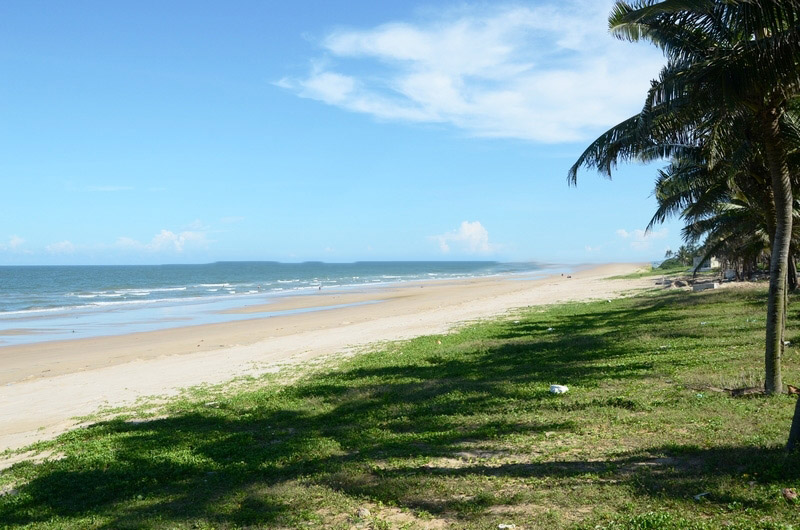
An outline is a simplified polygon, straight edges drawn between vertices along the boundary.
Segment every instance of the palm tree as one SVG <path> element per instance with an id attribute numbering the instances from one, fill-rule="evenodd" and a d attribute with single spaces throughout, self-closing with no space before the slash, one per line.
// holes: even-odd
<path id="1" fill-rule="evenodd" d="M 769 393 L 782 392 L 780 361 L 783 345 L 783 326 L 787 288 L 787 266 L 791 241 L 793 196 L 787 156 L 786 140 L 781 131 L 786 112 L 800 88 L 800 0 L 639 0 L 632 2 L 617 1 L 609 19 L 610 30 L 616 37 L 632 41 L 647 40 L 661 48 L 668 60 L 658 79 L 653 81 L 642 112 L 613 128 L 595 141 L 584 153 L 570 172 L 570 181 L 574 183 L 578 167 L 584 165 L 596 168 L 608 176 L 618 161 L 629 159 L 652 160 L 660 157 L 678 155 L 702 146 L 707 164 L 712 168 L 741 140 L 733 124 L 743 120 L 753 125 L 754 137 L 750 140 L 760 145 L 769 174 L 775 218 L 771 256 L 765 355 L 765 390 Z"/>
<path id="2" fill-rule="evenodd" d="M 750 124 L 733 122 L 734 127 L 741 137 L 718 163 L 712 166 L 705 160 L 706 152 L 704 146 L 686 149 L 679 155 L 673 156 L 668 166 L 658 172 L 654 193 L 659 207 L 647 227 L 648 231 L 669 217 L 680 216 L 686 224 L 683 233 L 684 240 L 691 244 L 702 243 L 701 263 L 715 255 L 724 259 L 738 271 L 740 267 L 754 269 L 756 260 L 762 256 L 765 248 L 771 248 L 771 239 L 774 232 L 774 216 L 769 178 L 757 145 L 749 141 Z"/>
<path id="3" fill-rule="evenodd" d="M 689 246 L 702 242 L 701 247 L 696 250 L 702 264 L 712 256 L 718 256 L 735 267 L 738 275 L 739 263 L 743 269 L 753 269 L 756 262 L 770 246 L 770 212 L 763 209 L 761 204 L 736 189 L 733 184 L 709 171 L 705 165 L 695 165 L 694 161 L 674 159 L 666 169 L 660 171 L 655 188 L 655 194 L 659 206 L 647 229 L 669 217 L 679 215 L 684 221 L 683 238 Z"/>

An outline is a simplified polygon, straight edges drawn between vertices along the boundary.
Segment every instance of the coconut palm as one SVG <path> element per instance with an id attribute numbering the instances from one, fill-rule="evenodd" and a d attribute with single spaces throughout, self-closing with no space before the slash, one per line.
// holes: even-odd
<path id="1" fill-rule="evenodd" d="M 765 356 L 765 390 L 770 393 L 782 392 L 780 361 L 783 344 L 783 326 L 787 285 L 787 265 L 791 241 L 793 196 L 787 156 L 786 138 L 781 134 L 786 112 L 800 89 L 800 0 L 641 0 L 616 3 L 609 19 L 611 34 L 632 41 L 645 40 L 661 47 L 668 62 L 651 85 L 642 112 L 617 126 L 596 140 L 584 153 L 570 172 L 570 179 L 574 183 L 577 167 L 582 165 L 596 168 L 608 176 L 616 163 L 628 159 L 651 160 L 659 157 L 679 155 L 702 146 L 707 166 L 713 167 L 727 156 L 742 138 L 733 124 L 743 121 L 752 124 L 753 136 L 749 142 L 758 143 L 768 170 L 775 219 L 771 257 Z"/>
<path id="2" fill-rule="evenodd" d="M 760 202 L 749 197 L 728 184 L 727 179 L 713 178 L 705 165 L 698 166 L 684 160 L 674 160 L 669 166 L 659 172 L 655 192 L 659 207 L 648 228 L 668 217 L 679 215 L 685 223 L 682 235 L 687 244 L 692 245 L 702 242 L 702 246 L 696 250 L 701 264 L 713 256 L 717 256 L 736 268 L 754 270 L 756 262 L 770 246 L 771 227 L 771 212 L 764 210 Z"/>

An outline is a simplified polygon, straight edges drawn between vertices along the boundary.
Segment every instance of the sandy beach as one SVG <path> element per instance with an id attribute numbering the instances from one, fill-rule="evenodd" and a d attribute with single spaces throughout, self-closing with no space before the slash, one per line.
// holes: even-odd
<path id="1" fill-rule="evenodd" d="M 442 333 L 466 322 L 501 315 L 521 307 L 569 301 L 616 297 L 629 290 L 652 286 L 652 279 L 607 279 L 642 268 L 642 264 L 613 264 L 586 268 L 567 276 L 556 275 L 536 280 L 502 277 L 413 283 L 395 287 L 356 292 L 336 291 L 286 298 L 269 305 L 270 310 L 319 309 L 305 313 L 98 338 L 58 341 L 0 348 L 0 451 L 19 448 L 40 440 L 49 439 L 77 424 L 73 417 L 91 414 L 101 407 L 126 405 L 143 396 L 176 394 L 180 389 L 206 383 L 221 383 L 240 376 L 273 372 L 284 366 L 364 347 L 375 342 L 407 339 L 421 335 Z M 261 313 L 265 308 L 253 306 L 237 310 L 243 313 Z"/>

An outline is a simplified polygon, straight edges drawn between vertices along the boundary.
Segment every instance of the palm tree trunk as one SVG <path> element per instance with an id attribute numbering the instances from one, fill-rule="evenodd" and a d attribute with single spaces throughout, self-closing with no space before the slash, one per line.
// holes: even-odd
<path id="1" fill-rule="evenodd" d="M 798 286 L 798 281 L 796 259 L 794 253 L 790 253 L 788 265 L 788 286 L 791 291 L 797 290 Z"/>
<path id="2" fill-rule="evenodd" d="M 783 348 L 783 328 L 786 306 L 788 261 L 792 229 L 792 208 L 793 200 L 788 168 L 779 128 L 780 114 L 773 110 L 763 116 L 765 152 L 770 172 L 775 210 L 775 233 L 770 262 L 770 279 L 767 312 L 765 362 L 765 391 L 770 394 L 781 393 L 783 389 L 781 371 L 781 355 Z"/>

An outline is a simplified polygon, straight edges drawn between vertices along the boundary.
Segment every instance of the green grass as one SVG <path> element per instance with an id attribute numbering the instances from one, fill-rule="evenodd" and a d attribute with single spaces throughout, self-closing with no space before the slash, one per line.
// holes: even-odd
<path id="1" fill-rule="evenodd" d="M 502 522 L 522 528 L 635 528 L 646 529 L 787 528 L 800 525 L 800 508 L 782 499 L 782 488 L 800 488 L 800 455 L 783 452 L 795 400 L 789 396 L 737 398 L 710 389 L 751 383 L 760 376 L 766 296 L 762 290 L 649 293 L 627 299 L 529 309 L 514 317 L 471 326 L 453 334 L 387 345 L 281 386 L 274 377 L 238 382 L 234 387 L 204 388 L 151 408 L 149 421 L 132 421 L 124 414 L 36 446 L 60 456 L 40 463 L 22 462 L 0 474 L 0 491 L 14 487 L 17 492 L 0 497 L 0 527 L 57 528 L 497 528 Z M 785 358 L 785 381 L 800 383 L 797 351 L 790 347 Z M 791 311 L 789 340 L 798 341 L 797 310 Z M 547 392 L 550 383 L 567 384 L 571 391 L 561 396 Z"/>
<path id="2" fill-rule="evenodd" d="M 628 274 L 610 277 L 609 279 L 636 279 L 646 277 L 665 277 L 673 279 L 678 278 L 709 279 L 715 279 L 720 277 L 720 269 L 715 269 L 708 271 L 699 271 L 695 274 L 692 267 L 676 263 L 665 263 L 658 267 L 649 266 L 640 270 Z"/>
<path id="3" fill-rule="evenodd" d="M 660 267 L 656 267 L 648 266 L 629 274 L 621 275 L 608 278 L 610 279 L 636 279 L 646 277 L 656 277 L 682 275 L 690 275 L 693 268 L 679 264 L 671 264 L 671 265 Z"/>

